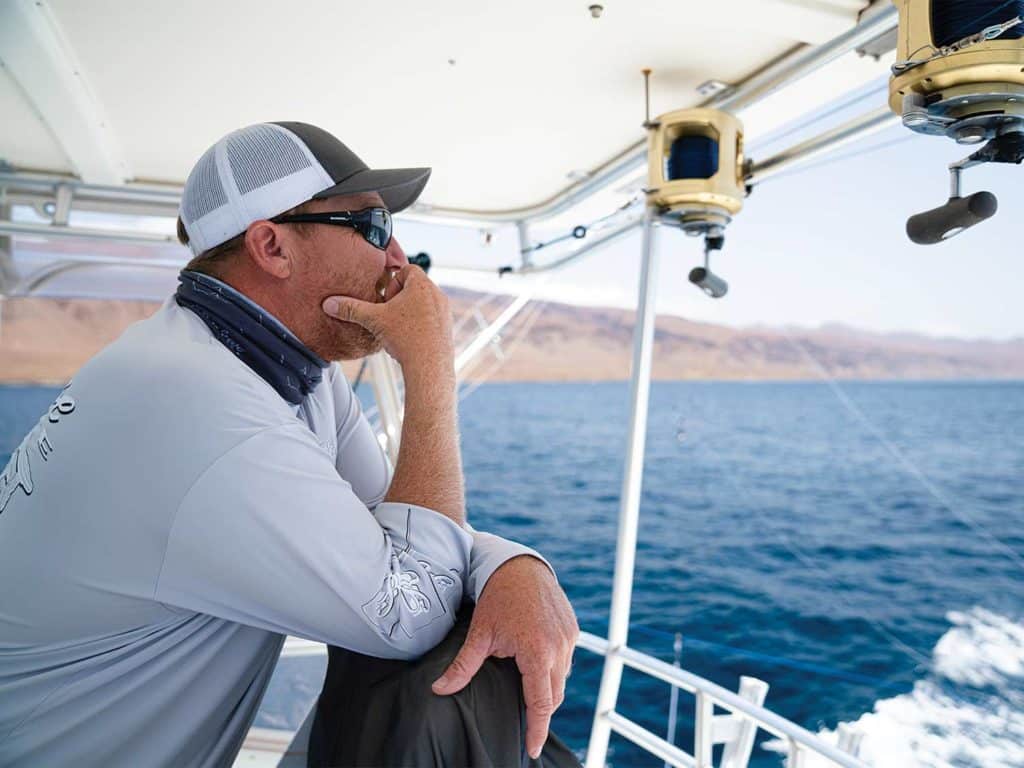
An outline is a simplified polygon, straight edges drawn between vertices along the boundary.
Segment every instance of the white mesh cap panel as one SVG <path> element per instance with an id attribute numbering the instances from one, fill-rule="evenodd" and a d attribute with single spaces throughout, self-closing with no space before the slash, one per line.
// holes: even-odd
<path id="1" fill-rule="evenodd" d="M 227 204 L 228 200 L 218 174 L 215 157 L 214 148 L 210 148 L 201 157 L 197 163 L 189 179 L 189 184 L 193 185 L 192 194 L 183 197 L 181 204 L 181 217 L 187 223 L 191 223 L 220 207 Z"/>
<path id="2" fill-rule="evenodd" d="M 228 134 L 204 153 L 186 181 L 179 212 L 190 239 L 189 246 L 195 256 L 240 234 L 254 221 L 275 216 L 310 199 L 317 193 L 331 186 L 335 183 L 305 145 L 290 131 L 272 124 L 256 124 Z"/>
<path id="3" fill-rule="evenodd" d="M 291 134 L 268 125 L 257 125 L 226 137 L 227 158 L 239 193 L 243 195 L 255 189 L 265 186 L 312 165 L 310 160 L 301 152 Z"/>

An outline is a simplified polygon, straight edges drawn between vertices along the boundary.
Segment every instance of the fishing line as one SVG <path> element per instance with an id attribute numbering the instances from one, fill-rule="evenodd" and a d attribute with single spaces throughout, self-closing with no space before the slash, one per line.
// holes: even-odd
<path id="1" fill-rule="evenodd" d="M 789 540 L 788 535 L 782 532 L 777 532 L 781 544 L 797 558 L 802 565 L 817 573 L 833 586 L 829 596 L 836 597 L 856 614 L 860 616 L 860 609 L 845 597 L 841 592 L 834 589 L 840 585 L 836 577 L 804 555 L 795 550 Z M 931 664 L 931 658 L 906 643 L 877 620 L 861 617 L 893 646 L 914 660 L 927 666 Z M 751 494 L 736 478 L 734 473 L 723 473 L 738 496 L 745 499 L 751 499 Z M 723 458 L 720 452 L 711 444 L 710 440 L 706 439 L 699 444 L 712 452 L 721 464 Z M 719 411 L 713 405 L 709 410 L 705 404 L 703 412 L 713 417 Z"/>
<path id="2" fill-rule="evenodd" d="M 476 391 L 483 384 L 499 369 L 505 365 L 507 359 L 522 342 L 545 307 L 547 302 L 538 301 L 526 311 L 530 314 L 521 320 L 519 328 L 515 337 L 505 352 L 506 360 L 499 360 L 490 367 L 481 377 L 470 383 L 459 393 L 459 403 L 463 401 Z"/>
<path id="3" fill-rule="evenodd" d="M 804 164 L 787 171 L 780 172 L 772 176 L 772 181 L 800 174 L 815 169 L 850 159 L 861 157 L 892 146 L 915 140 L 917 136 L 912 134 L 865 147 L 851 152 L 831 156 L 813 163 Z"/>
<path id="4" fill-rule="evenodd" d="M 453 326 L 452 333 L 454 339 L 461 329 L 467 324 L 469 320 L 475 316 L 475 312 L 480 310 L 485 306 L 490 304 L 499 294 L 486 294 L 477 300 L 462 316 Z"/>
<path id="5" fill-rule="evenodd" d="M 918 660 L 926 666 L 930 666 L 932 662 L 931 658 L 903 641 L 880 624 L 876 624 L 876 628 L 884 634 L 897 648 L 901 649 L 908 655 Z M 801 561 L 808 568 L 832 578 L 823 568 L 815 563 L 804 553 L 800 552 L 799 548 L 792 544 L 788 534 L 781 533 L 780 537 L 787 550 Z M 854 607 L 840 595 L 841 599 L 850 607 Z"/>
<path id="6" fill-rule="evenodd" d="M 767 136 L 759 139 L 751 147 L 752 153 L 762 154 L 767 146 L 768 147 L 789 136 L 802 131 L 837 113 L 841 112 L 857 103 L 883 92 L 887 92 L 889 85 L 889 77 L 885 76 L 875 83 L 870 84 L 867 89 L 856 93 L 848 98 L 841 100 L 823 112 L 817 113 L 809 120 L 793 126 L 788 127 L 783 126 L 775 133 L 771 133 Z"/>
<path id="7" fill-rule="evenodd" d="M 783 332 L 789 341 L 811 364 L 839 401 L 856 420 L 878 439 L 886 450 L 906 472 L 916 479 L 922 486 L 940 505 L 959 519 L 976 533 L 986 539 L 1004 555 L 1024 571 L 1024 559 L 1007 545 L 988 531 L 983 525 L 968 514 L 960 510 L 947 499 L 944 493 L 877 428 L 848 396 L 824 367 L 787 329 L 783 328 Z"/>
<path id="8" fill-rule="evenodd" d="M 880 519 L 887 511 L 876 500 L 864 493 L 858 483 L 852 480 L 846 464 L 839 462 L 832 467 L 840 473 L 843 488 L 852 494 L 873 513 L 875 519 Z M 788 440 L 773 433 L 770 437 L 773 443 L 785 447 L 796 449 L 804 448 L 804 444 L 795 440 Z M 915 552 L 916 557 L 926 557 L 929 562 L 937 571 L 942 569 L 943 563 L 938 557 Z M 993 577 L 1004 583 L 1011 583 L 1003 574 L 995 574 Z M 714 414 L 718 412 L 712 408 L 708 410 L 705 405 L 705 409 Z M 816 539 L 814 543 L 820 545 L 823 543 L 820 539 Z M 721 459 L 721 454 L 716 451 L 716 455 Z"/>
<path id="9" fill-rule="evenodd" d="M 1024 0 L 1009 0 L 999 3 L 994 0 L 931 0 L 931 18 L 933 42 L 937 47 L 942 48 L 962 40 L 981 31 L 980 22 L 985 21 L 998 22 L 995 14 L 1013 6 L 1015 15 L 1019 16 L 1024 15 Z M 1024 29 L 1017 27 L 1007 31 L 1000 37 L 1004 39 L 1016 39 L 1024 35 Z"/>

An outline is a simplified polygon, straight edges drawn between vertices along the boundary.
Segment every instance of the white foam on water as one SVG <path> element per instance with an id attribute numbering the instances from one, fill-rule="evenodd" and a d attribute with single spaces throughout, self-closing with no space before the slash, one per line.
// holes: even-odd
<path id="1" fill-rule="evenodd" d="M 998 614 L 976 607 L 967 612 L 952 612 L 946 615 L 952 626 L 938 641 L 933 652 L 933 667 L 927 678 L 917 681 L 911 692 L 876 702 L 873 711 L 846 725 L 864 736 L 858 757 L 875 768 L 1024 768 L 1024 626 Z M 808 754 L 804 768 L 833 767 L 833 763 Z M 837 742 L 837 731 L 823 730 L 818 734 L 832 745 Z M 781 742 L 766 742 L 765 748 L 785 751 Z"/>
<path id="2" fill-rule="evenodd" d="M 935 668 L 937 673 L 956 683 L 980 687 L 990 685 L 999 686 L 1009 678 L 1024 680 L 1024 627 L 998 615 L 980 608 L 975 608 L 970 613 L 952 612 L 946 616 L 955 626 L 941 637 L 934 650 Z"/>

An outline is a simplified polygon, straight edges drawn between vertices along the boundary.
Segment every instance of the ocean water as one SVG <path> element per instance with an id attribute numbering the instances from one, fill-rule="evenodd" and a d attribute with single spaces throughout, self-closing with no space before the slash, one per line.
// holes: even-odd
<path id="1" fill-rule="evenodd" d="M 861 756 L 880 768 L 1024 766 L 1024 383 L 655 383 L 652 393 L 630 645 L 671 662 L 674 636 L 682 634 L 682 666 L 734 690 L 742 674 L 768 681 L 767 707 L 829 738 L 840 723 L 850 723 L 863 734 Z M 626 383 L 597 384 L 487 384 L 475 390 L 461 405 L 462 441 L 470 518 L 476 526 L 538 547 L 555 567 L 586 631 L 606 632 L 628 406 Z M 256 724 L 270 727 L 296 727 L 319 689 L 325 662 L 314 658 L 282 659 Z M 586 746 L 601 669 L 599 657 L 578 650 L 565 701 L 552 727 L 581 754 Z M 0 465 L 56 393 L 46 388 L 0 388 Z M 658 733 L 666 733 L 669 686 L 626 670 L 618 709 Z M 608 761 L 614 766 L 653 766 L 661 763 L 614 735 Z M 692 749 L 693 698 L 681 694 L 676 743 Z M 779 745 L 760 737 L 751 765 L 780 766 Z"/>

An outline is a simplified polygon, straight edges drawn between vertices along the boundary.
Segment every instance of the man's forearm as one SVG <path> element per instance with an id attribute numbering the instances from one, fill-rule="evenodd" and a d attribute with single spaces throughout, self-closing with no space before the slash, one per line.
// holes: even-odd
<path id="1" fill-rule="evenodd" d="M 423 506 L 445 515 L 461 526 L 465 523 L 464 483 L 460 457 L 457 415 L 456 378 L 450 362 L 446 365 L 403 369 L 405 384 L 405 409 L 399 454 L 393 478 L 385 500 Z"/>

